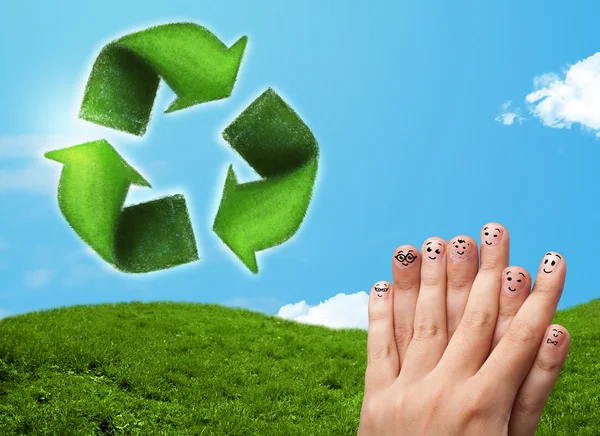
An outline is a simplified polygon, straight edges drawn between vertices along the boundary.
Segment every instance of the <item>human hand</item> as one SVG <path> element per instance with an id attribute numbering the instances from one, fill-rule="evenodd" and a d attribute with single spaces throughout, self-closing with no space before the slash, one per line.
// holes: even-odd
<path id="1" fill-rule="evenodd" d="M 372 287 L 369 304 L 368 361 L 365 378 L 365 391 L 358 434 L 363 435 L 477 435 L 533 436 L 548 398 L 567 356 L 570 340 L 569 332 L 561 325 L 550 325 L 563 289 L 566 272 L 565 258 L 554 251 L 545 254 L 540 265 L 534 288 L 530 294 L 531 278 L 522 267 L 509 267 L 509 234 L 500 224 L 490 223 L 481 230 L 481 264 L 478 271 L 477 245 L 472 238 L 461 236 L 452 239 L 448 244 L 440 238 L 430 238 L 423 243 L 422 256 L 413 246 L 401 246 L 395 251 L 393 261 L 393 286 L 387 282 L 378 282 Z"/>

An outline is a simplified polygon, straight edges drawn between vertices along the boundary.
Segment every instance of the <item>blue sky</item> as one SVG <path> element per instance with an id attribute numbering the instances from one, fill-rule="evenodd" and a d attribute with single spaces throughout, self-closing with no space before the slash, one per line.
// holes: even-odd
<path id="1" fill-rule="evenodd" d="M 374 281 L 391 279 L 391 251 L 403 242 L 419 246 L 430 235 L 448 238 L 464 232 L 478 240 L 479 228 L 488 221 L 499 221 L 512 233 L 511 263 L 535 272 L 543 253 L 553 249 L 566 255 L 569 271 L 560 309 L 600 297 L 594 274 L 599 258 L 596 248 L 599 142 L 596 133 L 600 127 L 600 65 L 595 2 L 567 8 L 560 2 L 421 2 L 223 1 L 210 3 L 184 0 L 131 2 L 107 0 L 100 2 L 53 1 L 37 4 L 8 0 L 0 6 L 0 223 L 0 309 L 4 315 L 67 305 L 138 300 L 172 300 L 220 303 L 276 314 L 284 304 L 295 317 L 319 318 L 327 324 L 365 324 L 366 292 Z M 61 216 L 55 199 L 60 165 L 42 158 L 42 152 L 105 137 L 155 188 L 131 190 L 129 204 L 179 192 L 186 194 L 202 260 L 164 272 L 130 276 L 115 271 L 87 249 Z M 258 253 L 259 275 L 254 277 L 223 245 L 211 229 L 229 162 L 246 182 L 258 177 L 220 138 L 221 130 L 270 85 L 303 117 L 320 143 L 320 170 L 308 217 L 294 238 L 280 247 Z M 77 111 L 93 60 L 103 45 L 124 34 L 160 23 L 191 20 L 208 28 L 229 46 L 245 34 L 250 40 L 232 98 L 171 114 L 162 113 L 174 96 L 166 86 L 161 87 L 148 133 L 140 139 L 77 120 Z"/>

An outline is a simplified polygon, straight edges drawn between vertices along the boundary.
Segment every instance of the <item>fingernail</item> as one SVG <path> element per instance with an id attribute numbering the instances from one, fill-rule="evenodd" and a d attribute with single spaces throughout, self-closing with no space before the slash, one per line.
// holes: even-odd
<path id="1" fill-rule="evenodd" d="M 557 269 L 559 265 L 562 260 L 562 256 L 554 252 L 547 252 L 543 259 L 540 266 L 540 270 L 547 274 L 549 274 L 553 272 Z"/>
<path id="2" fill-rule="evenodd" d="M 386 282 L 378 282 L 373 286 L 373 290 L 374 298 L 380 299 L 387 299 L 390 293 L 390 285 Z"/>
<path id="3" fill-rule="evenodd" d="M 418 253 L 415 249 L 406 247 L 400 247 L 394 256 L 394 261 L 395 265 L 399 268 L 406 268 L 410 267 L 414 265 L 418 257 Z"/>
<path id="4" fill-rule="evenodd" d="M 451 259 L 455 262 L 463 262 L 469 259 L 472 255 L 474 251 L 472 244 L 461 235 L 450 242 L 450 255 Z"/>
<path id="5" fill-rule="evenodd" d="M 436 239 L 431 239 L 426 242 L 425 247 L 423 253 L 424 259 L 431 262 L 439 261 L 444 258 L 445 250 L 445 246 Z"/>
<path id="6" fill-rule="evenodd" d="M 550 347 L 554 347 L 558 348 L 564 343 L 565 339 L 565 335 L 564 331 L 560 328 L 551 328 L 547 336 L 546 335 L 545 343 Z"/>
<path id="7" fill-rule="evenodd" d="M 482 230 L 481 238 L 482 240 L 482 246 L 493 246 L 498 245 L 501 241 L 504 233 L 503 229 L 494 224 L 486 225 Z"/>
<path id="8" fill-rule="evenodd" d="M 502 287 L 504 291 L 510 295 L 516 295 L 522 292 L 525 288 L 527 284 L 527 278 L 525 274 L 517 268 L 511 268 L 506 271 L 502 279 Z"/>

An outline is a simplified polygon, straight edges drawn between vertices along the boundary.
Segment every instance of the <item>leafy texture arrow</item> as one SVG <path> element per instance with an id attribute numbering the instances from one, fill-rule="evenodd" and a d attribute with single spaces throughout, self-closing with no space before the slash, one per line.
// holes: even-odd
<path id="1" fill-rule="evenodd" d="M 44 157 L 64 164 L 58 190 L 58 200 L 60 209 L 67 221 L 77 234 L 105 260 L 123 272 L 142 273 L 164 269 L 198 260 L 197 248 L 185 200 L 182 195 L 175 195 L 123 208 L 130 184 L 151 187 L 144 178 L 123 159 L 107 141 L 100 140 L 46 153 Z"/>
<path id="2" fill-rule="evenodd" d="M 242 261 L 252 272 L 257 273 L 258 269 L 255 252 L 281 244 L 292 237 L 301 225 L 309 205 L 316 177 L 318 165 L 318 147 L 317 142 L 310 130 L 302 120 L 270 87 L 243 111 L 223 132 L 223 137 L 252 167 L 264 179 L 239 185 L 233 167 L 229 166 L 222 199 L 212 228 L 221 239 Z"/>
<path id="3" fill-rule="evenodd" d="M 213 34 L 202 26 L 192 23 L 171 23 L 150 28 L 121 37 L 104 47 L 95 62 L 87 83 L 79 117 L 94 123 L 140 136 L 146 132 L 161 76 L 178 97 L 165 112 L 172 112 L 202 103 L 230 97 L 247 42 L 247 37 L 242 37 L 229 49 Z"/>

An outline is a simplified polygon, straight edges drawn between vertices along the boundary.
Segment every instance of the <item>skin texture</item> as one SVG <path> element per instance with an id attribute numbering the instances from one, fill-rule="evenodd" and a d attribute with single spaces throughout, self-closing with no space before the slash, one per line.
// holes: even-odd
<path id="1" fill-rule="evenodd" d="M 403 245 L 395 250 L 392 263 L 393 283 L 377 282 L 377 289 L 388 288 L 389 292 L 378 292 L 373 286 L 369 303 L 368 359 L 359 435 L 493 435 L 534 436 L 544 407 L 567 356 L 570 340 L 569 332 L 561 325 L 550 325 L 563 289 L 566 272 L 565 257 L 553 251 L 542 256 L 534 288 L 531 293 L 531 275 L 521 267 L 508 265 L 509 234 L 501 224 L 490 223 L 482 228 L 479 270 L 476 242 L 463 235 L 450 239 L 448 244 L 438 236 L 427 239 L 413 261 L 407 265 L 398 265 L 397 253 L 417 252 L 415 246 Z M 475 247 L 470 257 L 461 258 L 452 255 L 452 246 L 459 238 Z"/>

